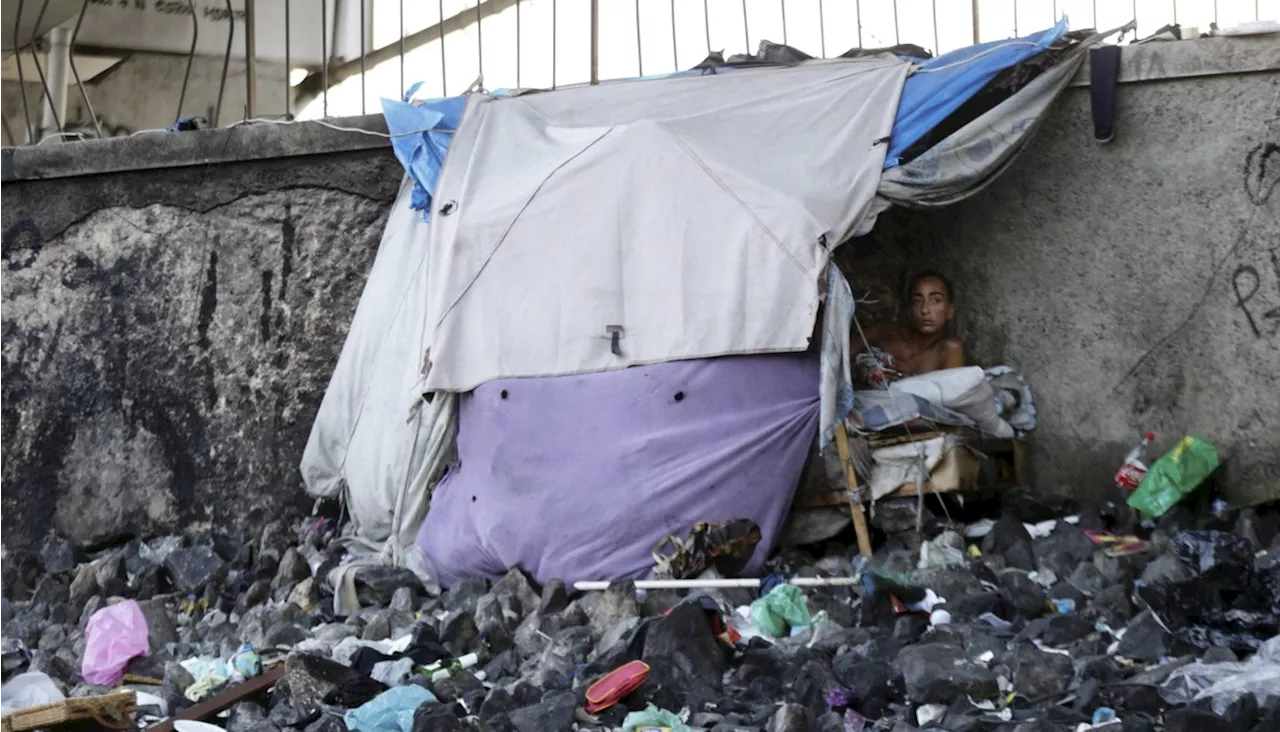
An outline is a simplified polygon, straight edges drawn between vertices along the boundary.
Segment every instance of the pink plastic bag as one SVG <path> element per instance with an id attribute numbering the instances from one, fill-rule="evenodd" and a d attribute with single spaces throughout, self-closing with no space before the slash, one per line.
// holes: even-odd
<path id="1" fill-rule="evenodd" d="M 138 604 L 133 599 L 103 608 L 92 615 L 86 628 L 86 644 L 82 667 L 82 676 L 87 683 L 106 686 L 115 686 L 123 677 L 126 666 L 132 658 L 149 655 L 149 633 L 145 618 Z"/>

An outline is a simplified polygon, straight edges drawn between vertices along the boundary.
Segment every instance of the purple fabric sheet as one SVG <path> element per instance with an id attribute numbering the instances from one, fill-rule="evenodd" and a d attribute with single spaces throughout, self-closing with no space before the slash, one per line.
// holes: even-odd
<path id="1" fill-rule="evenodd" d="M 729 357 L 664 363 L 611 372 L 544 378 L 497 380 L 483 385 L 460 399 L 456 462 L 436 489 L 431 507 L 415 541 L 432 561 L 445 587 L 467 576 L 497 577 L 519 565 L 540 582 L 559 577 L 567 582 L 646 577 L 651 571 L 653 546 L 668 533 L 684 538 L 693 523 L 746 517 L 760 525 L 763 538 L 746 573 L 759 571 L 783 523 L 817 429 L 819 397 L 819 362 L 815 353 Z"/>

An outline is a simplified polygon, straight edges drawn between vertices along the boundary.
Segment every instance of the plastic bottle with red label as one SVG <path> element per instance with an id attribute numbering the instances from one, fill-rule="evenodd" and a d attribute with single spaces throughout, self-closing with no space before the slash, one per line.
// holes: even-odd
<path id="1" fill-rule="evenodd" d="M 1133 491 L 1138 487 L 1148 470 L 1146 463 L 1147 449 L 1154 437 L 1153 433 L 1149 431 L 1144 434 L 1141 443 L 1132 449 L 1125 458 L 1124 462 L 1116 474 L 1114 480 L 1117 486 L 1129 491 Z"/>

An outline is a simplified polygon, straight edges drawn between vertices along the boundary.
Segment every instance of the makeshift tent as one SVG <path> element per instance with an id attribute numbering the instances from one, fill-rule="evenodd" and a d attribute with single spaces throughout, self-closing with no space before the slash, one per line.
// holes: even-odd
<path id="1" fill-rule="evenodd" d="M 829 263 L 830 252 L 893 201 L 916 205 L 971 194 L 1007 164 L 1036 125 L 1021 116 L 1013 133 L 965 171 L 899 180 L 894 167 L 880 175 L 910 62 L 888 55 L 877 56 L 500 97 L 470 94 L 438 181 L 416 174 L 419 186 L 434 183 L 429 222 L 411 208 L 414 185 L 407 179 L 393 210 L 377 259 L 303 458 L 302 471 L 310 493 L 345 499 L 355 527 L 352 548 L 429 573 L 430 558 L 448 580 L 471 573 L 494 575 L 518 562 L 540 579 L 644 575 L 656 540 L 699 521 L 746 516 L 765 530 L 755 564 L 767 553 L 799 476 L 800 436 L 829 439 L 832 425 L 852 407 L 847 346 L 853 303 L 846 281 Z M 1080 59 L 1072 55 L 1050 79 L 999 106 L 1040 114 Z M 427 522 L 430 489 L 457 450 Z M 953 136 L 962 149 L 980 135 L 976 121 Z M 814 322 L 824 295 L 823 322 Z M 930 165 L 924 154 L 909 166 Z"/>

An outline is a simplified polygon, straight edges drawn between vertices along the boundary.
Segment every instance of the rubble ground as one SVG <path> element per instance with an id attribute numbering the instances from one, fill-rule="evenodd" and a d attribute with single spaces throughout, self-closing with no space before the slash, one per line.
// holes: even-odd
<path id="1" fill-rule="evenodd" d="M 86 553 L 66 540 L 51 537 L 37 551 L 4 555 L 3 671 L 6 684 L 24 672 L 42 672 L 69 698 L 107 693 L 82 679 L 89 618 L 106 606 L 134 600 L 146 621 L 148 654 L 128 661 L 123 686 L 160 697 L 167 709 L 141 704 L 139 722 L 155 721 L 235 686 L 243 660 L 245 677 L 282 662 L 284 674 L 271 693 L 238 702 L 216 724 L 231 731 L 466 730 L 534 732 L 634 728 L 638 713 L 672 712 L 689 730 L 1047 732 L 1084 730 L 1266 732 L 1280 729 L 1280 640 L 1276 640 L 1280 595 L 1280 511 L 1250 508 L 1207 517 L 1179 505 L 1146 530 L 1124 503 L 1087 503 L 1068 516 L 1021 496 L 1008 496 L 994 521 L 969 525 L 931 516 L 924 537 L 909 531 L 890 535 L 869 562 L 839 543 L 812 553 L 788 548 L 771 558 L 768 585 L 785 576 L 858 578 L 845 586 L 802 588 L 810 620 L 780 638 L 766 637 L 750 620 L 754 588 L 637 591 L 632 581 L 617 581 L 601 592 L 576 593 L 556 579 L 539 587 L 517 568 L 497 581 L 470 578 L 433 597 L 413 571 L 370 565 L 355 571 L 360 611 L 335 617 L 329 573 L 343 558 L 331 525 L 311 519 L 298 531 L 276 522 L 246 543 L 205 535 L 159 537 Z M 586 689 L 605 674 L 635 659 L 649 665 L 648 676 L 621 701 L 592 715 L 584 711 Z M 1088 532 L 1138 533 L 1147 541 L 1128 554 L 1097 543 Z M 943 602 L 916 605 L 926 588 Z M 724 641 L 730 627 L 741 635 L 734 646 Z"/>

